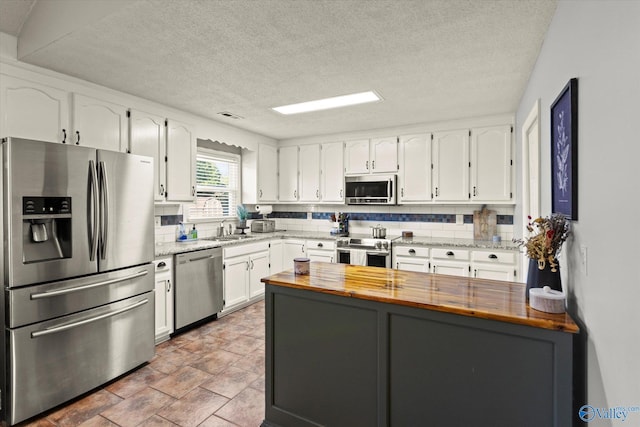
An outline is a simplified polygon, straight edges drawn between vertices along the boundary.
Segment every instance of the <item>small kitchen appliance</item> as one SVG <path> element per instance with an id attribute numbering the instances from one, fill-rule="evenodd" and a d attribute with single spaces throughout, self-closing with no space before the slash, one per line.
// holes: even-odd
<path id="1" fill-rule="evenodd" d="M 275 230 L 275 220 L 263 219 L 256 219 L 251 222 L 251 232 L 259 233 L 274 232 Z"/>

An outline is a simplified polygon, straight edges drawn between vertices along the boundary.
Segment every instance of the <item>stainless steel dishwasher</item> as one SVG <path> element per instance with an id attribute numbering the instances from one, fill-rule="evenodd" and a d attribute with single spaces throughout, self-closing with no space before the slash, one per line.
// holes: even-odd
<path id="1" fill-rule="evenodd" d="M 174 307 L 176 331 L 201 320 L 214 316 L 223 309 L 223 273 L 222 248 L 213 248 L 178 254 L 176 258 L 174 293 L 175 303 Z"/>

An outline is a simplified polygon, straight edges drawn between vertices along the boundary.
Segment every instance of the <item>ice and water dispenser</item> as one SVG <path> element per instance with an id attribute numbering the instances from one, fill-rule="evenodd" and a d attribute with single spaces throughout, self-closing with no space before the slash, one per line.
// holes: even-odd
<path id="1" fill-rule="evenodd" d="M 71 240 L 72 224 L 71 197 L 23 197 L 22 222 L 23 250 L 23 263 L 31 263 L 55 259 L 70 258 L 72 254 Z"/>

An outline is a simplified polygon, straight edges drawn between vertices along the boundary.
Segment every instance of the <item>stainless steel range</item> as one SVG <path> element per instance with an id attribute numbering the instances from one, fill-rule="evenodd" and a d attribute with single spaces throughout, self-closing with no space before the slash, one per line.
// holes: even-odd
<path id="1" fill-rule="evenodd" d="M 339 263 L 368 266 L 373 266 L 391 268 L 391 239 L 382 238 L 360 237 L 345 237 L 343 238 L 338 238 L 336 242 L 337 246 L 337 255 Z"/>
<path id="2" fill-rule="evenodd" d="M 3 165 L 0 181 L 3 192 L 0 202 L 3 214 L 0 265 L 3 288 L 0 294 L 0 324 L 2 331 L 0 359 L 3 369 L 0 376 L 2 423 L 13 425 L 88 391 L 150 360 L 154 354 L 154 273 L 152 261 L 154 256 L 153 195 L 153 162 L 151 158 L 84 147 L 14 138 L 7 138 L 1 143 L 0 160 Z"/>

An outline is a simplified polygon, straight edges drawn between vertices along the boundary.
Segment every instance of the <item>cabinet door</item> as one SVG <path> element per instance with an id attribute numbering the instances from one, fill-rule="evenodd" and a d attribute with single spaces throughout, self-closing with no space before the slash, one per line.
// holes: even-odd
<path id="1" fill-rule="evenodd" d="M 155 268 L 155 340 L 157 344 L 168 339 L 173 330 L 174 310 L 173 300 L 172 263 L 173 257 L 167 257 L 154 260 Z"/>
<path id="2" fill-rule="evenodd" d="M 195 199 L 195 168 L 196 146 L 195 139 L 189 127 L 179 122 L 171 120 L 167 120 L 167 140 L 166 144 L 167 160 L 167 172 L 166 197 L 167 201 L 180 201 L 193 202 Z"/>
<path id="3" fill-rule="evenodd" d="M 461 130 L 459 131 L 434 133 L 433 142 L 433 192 L 435 201 L 469 201 L 469 130 Z"/>
<path id="4" fill-rule="evenodd" d="M 396 173 L 398 170 L 398 141 L 397 137 L 388 137 L 384 138 L 380 138 L 372 139 L 370 143 L 370 168 L 372 173 Z"/>
<path id="5" fill-rule="evenodd" d="M 429 260 L 422 258 L 400 257 L 396 257 L 395 264 L 395 268 L 399 270 L 420 272 L 429 273 Z"/>
<path id="6" fill-rule="evenodd" d="M 0 75 L 0 135 L 4 137 L 13 137 L 53 142 L 71 142 L 71 134 L 69 126 L 69 100 L 67 92 L 46 86 L 4 75 Z"/>
<path id="7" fill-rule="evenodd" d="M 299 150 L 297 146 L 287 146 L 278 149 L 278 158 L 279 172 L 278 176 L 279 196 L 279 201 L 298 201 L 298 152 Z"/>
<path id="8" fill-rule="evenodd" d="M 288 270 L 294 268 L 294 258 L 305 257 L 305 244 L 304 240 L 288 239 L 283 241 L 283 270 Z"/>
<path id="9" fill-rule="evenodd" d="M 264 251 L 256 253 L 250 255 L 249 284 L 249 298 L 255 298 L 264 294 L 264 283 L 261 282 L 261 278 L 269 276 L 270 272 L 269 259 L 269 251 Z"/>
<path id="10" fill-rule="evenodd" d="M 225 302 L 224 309 L 226 311 L 249 300 L 248 279 L 250 263 L 248 256 L 242 256 L 224 259 L 224 300 Z"/>
<path id="11" fill-rule="evenodd" d="M 165 197 L 166 173 L 166 166 L 165 162 L 166 150 L 166 143 L 164 118 L 150 114 L 135 110 L 131 110 L 129 119 L 130 123 L 130 132 L 129 151 L 134 154 L 145 155 L 153 158 L 154 164 L 154 201 L 163 201 Z"/>
<path id="12" fill-rule="evenodd" d="M 472 273 L 474 278 L 494 280 L 509 281 L 513 282 L 516 278 L 516 270 L 514 266 L 500 265 L 494 265 L 474 264 L 472 267 Z"/>
<path id="13" fill-rule="evenodd" d="M 128 147 L 127 109 L 123 106 L 77 94 L 73 94 L 73 131 L 72 140 L 74 144 L 100 149 L 115 151 L 126 152 Z"/>
<path id="14" fill-rule="evenodd" d="M 462 263 L 443 261 L 433 261 L 432 266 L 432 272 L 435 274 L 441 274 L 458 276 L 467 277 L 469 276 L 470 265 L 467 263 Z"/>
<path id="15" fill-rule="evenodd" d="M 399 142 L 399 187 L 398 194 L 400 203 L 407 202 L 419 202 L 430 201 L 432 189 L 431 184 L 431 134 L 421 134 L 419 135 L 409 135 L 400 137 Z"/>
<path id="16" fill-rule="evenodd" d="M 345 174 L 365 174 L 370 172 L 369 155 L 369 148 L 370 146 L 368 138 L 363 140 L 345 141 L 344 149 Z"/>
<path id="17" fill-rule="evenodd" d="M 270 256 L 270 274 L 272 275 L 283 271 L 283 241 L 279 239 L 270 242 L 269 254 Z"/>
<path id="18" fill-rule="evenodd" d="M 512 200 L 511 182 L 512 170 L 511 147 L 512 126 L 498 126 L 476 129 L 472 129 L 471 146 L 471 199 L 475 201 L 508 201 Z"/>
<path id="19" fill-rule="evenodd" d="M 320 144 L 312 144 L 310 145 L 303 145 L 299 147 L 299 165 L 300 177 L 299 200 L 303 202 L 316 202 L 320 200 Z"/>
<path id="20" fill-rule="evenodd" d="M 342 142 L 335 142 L 322 144 L 321 151 L 321 197 L 323 202 L 335 202 L 344 203 L 344 154 Z"/>
<path id="21" fill-rule="evenodd" d="M 257 185 L 258 191 L 257 200 L 261 202 L 276 202 L 278 199 L 278 154 L 277 147 L 265 144 L 261 144 L 258 149 L 258 181 Z"/>

